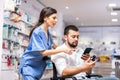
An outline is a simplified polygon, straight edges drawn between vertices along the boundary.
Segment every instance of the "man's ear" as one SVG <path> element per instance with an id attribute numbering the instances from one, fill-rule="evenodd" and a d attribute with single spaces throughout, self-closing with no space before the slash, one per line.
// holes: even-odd
<path id="1" fill-rule="evenodd" d="M 67 35 L 64 35 L 64 39 L 66 42 L 67 38 Z"/>

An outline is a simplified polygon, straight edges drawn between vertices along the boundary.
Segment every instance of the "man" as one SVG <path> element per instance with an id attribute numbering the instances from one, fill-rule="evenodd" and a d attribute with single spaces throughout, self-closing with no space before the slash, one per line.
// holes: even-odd
<path id="1" fill-rule="evenodd" d="M 70 75 L 74 76 L 79 80 L 83 79 L 87 79 L 86 75 L 89 74 L 91 74 L 91 71 L 97 61 L 96 60 L 94 61 L 90 60 L 90 54 L 83 55 L 83 50 L 78 47 L 77 48 L 79 37 L 79 30 L 76 26 L 72 25 L 67 26 L 64 30 L 64 37 L 65 41 L 63 45 L 59 46 L 58 49 L 62 47 L 64 48 L 64 47 L 66 48 L 67 47 L 73 50 L 73 53 L 71 55 L 67 54 L 66 54 L 63 52 L 62 52 L 59 54 L 53 55 L 51 58 L 54 63 L 55 63 L 57 70 L 58 74 L 62 76 L 70 76 Z M 108 78 L 110 79 L 106 79 L 109 80 L 118 80 L 116 79 Z M 100 77 L 99 79 L 101 80 Z"/>

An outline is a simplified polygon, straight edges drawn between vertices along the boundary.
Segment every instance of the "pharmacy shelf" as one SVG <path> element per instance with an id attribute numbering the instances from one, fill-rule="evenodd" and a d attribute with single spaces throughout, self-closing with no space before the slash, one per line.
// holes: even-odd
<path id="1" fill-rule="evenodd" d="M 29 34 L 23 32 L 19 30 L 18 33 L 19 34 L 23 35 L 24 36 L 29 37 Z"/>
<path id="2" fill-rule="evenodd" d="M 29 25 L 31 26 L 29 27 L 33 27 L 35 25 L 31 23 L 21 19 L 21 20 L 18 21 L 23 22 Z"/>
<path id="3" fill-rule="evenodd" d="M 18 44 L 20 43 L 16 41 L 8 38 L 3 38 L 3 40 L 5 40 L 16 43 L 17 44 Z"/>

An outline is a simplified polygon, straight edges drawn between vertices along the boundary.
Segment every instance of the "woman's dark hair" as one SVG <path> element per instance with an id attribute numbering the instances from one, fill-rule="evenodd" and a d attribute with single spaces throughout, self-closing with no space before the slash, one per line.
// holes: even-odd
<path id="1" fill-rule="evenodd" d="M 74 25 L 69 25 L 65 27 L 64 31 L 64 35 L 67 35 L 69 32 L 69 30 L 79 31 L 79 29 Z"/>
<path id="2" fill-rule="evenodd" d="M 29 35 L 29 40 L 31 36 L 33 31 L 36 27 L 38 27 L 44 22 L 44 18 L 47 17 L 48 17 L 53 14 L 58 12 L 54 9 L 50 7 L 46 7 L 44 8 L 43 8 L 40 14 L 39 19 L 36 25 L 34 26 Z"/>

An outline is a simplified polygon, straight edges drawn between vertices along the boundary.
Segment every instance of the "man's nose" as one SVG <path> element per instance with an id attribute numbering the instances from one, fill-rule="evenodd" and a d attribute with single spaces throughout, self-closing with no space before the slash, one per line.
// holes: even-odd
<path id="1" fill-rule="evenodd" d="M 78 37 L 75 37 L 75 40 L 78 40 Z"/>

